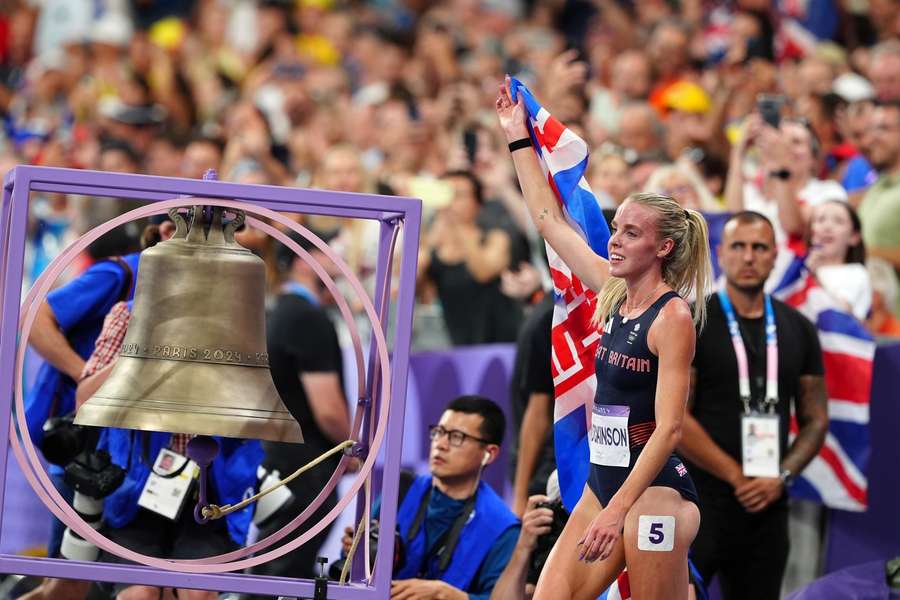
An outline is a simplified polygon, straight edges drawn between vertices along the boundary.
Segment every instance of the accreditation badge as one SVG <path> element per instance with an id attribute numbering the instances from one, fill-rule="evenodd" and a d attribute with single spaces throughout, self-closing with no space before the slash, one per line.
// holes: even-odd
<path id="1" fill-rule="evenodd" d="M 629 467 L 631 457 L 629 444 L 628 421 L 630 410 L 629 406 L 607 405 L 593 405 L 591 429 L 589 433 L 590 458 L 592 464 L 604 466 Z"/>
<path id="2" fill-rule="evenodd" d="M 172 520 L 178 519 L 191 487 L 192 482 L 199 473 L 199 468 L 197 464 L 186 457 L 167 448 L 163 448 L 158 455 L 151 472 L 139 498 L 138 505 Z"/>
<path id="3" fill-rule="evenodd" d="M 742 415 L 741 425 L 742 433 L 742 446 L 743 474 L 747 477 L 778 477 L 780 473 L 779 415 L 760 414 Z"/>

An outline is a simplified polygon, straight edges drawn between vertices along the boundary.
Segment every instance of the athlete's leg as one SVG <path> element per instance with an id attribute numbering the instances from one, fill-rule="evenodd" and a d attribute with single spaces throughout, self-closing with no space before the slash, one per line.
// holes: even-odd
<path id="1" fill-rule="evenodd" d="M 695 503 L 685 500 L 675 489 L 651 485 L 631 508 L 626 518 L 623 540 L 633 600 L 686 600 L 688 596 L 688 583 L 689 579 L 687 562 L 688 552 L 699 527 L 700 513 Z"/>
<path id="2" fill-rule="evenodd" d="M 592 521 L 602 511 L 602 505 L 587 485 L 586 485 L 579 501 L 576 505 L 562 533 L 551 551 L 540 575 L 533 600 L 556 600 L 560 598 L 594 600 L 614 581 L 624 567 L 624 556 L 622 540 L 617 543 L 610 556 L 605 560 L 589 563 L 579 560 L 581 549 L 577 544 Z"/>

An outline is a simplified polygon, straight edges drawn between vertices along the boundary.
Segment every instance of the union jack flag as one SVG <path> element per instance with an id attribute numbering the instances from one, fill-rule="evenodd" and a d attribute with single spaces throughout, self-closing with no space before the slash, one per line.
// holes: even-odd
<path id="1" fill-rule="evenodd" d="M 548 244 L 547 253 L 554 290 L 555 303 L 551 335 L 552 345 L 552 370 L 555 392 L 554 417 L 554 439 L 559 485 L 564 504 L 570 512 L 580 497 L 589 472 L 588 420 L 596 386 L 594 357 L 601 334 L 592 322 L 596 301 L 595 293 L 584 285 Z M 512 78 L 510 88 L 513 102 L 521 93 L 528 116 L 528 128 L 536 154 L 567 220 L 597 254 L 606 257 L 609 232 L 599 204 L 584 177 L 588 162 L 588 148 L 585 142 L 548 113 L 521 82 Z"/>
<path id="2" fill-rule="evenodd" d="M 874 339 L 856 318 L 837 303 L 820 285 L 814 276 L 802 264 L 802 258 L 795 257 L 792 265 L 774 293 L 788 304 L 796 308 L 816 325 L 822 350 L 828 396 L 829 430 L 824 444 L 819 453 L 796 480 L 790 491 L 792 496 L 818 501 L 831 508 L 863 512 L 867 506 L 867 484 L 866 471 L 870 452 L 869 431 L 869 408 L 873 363 L 876 346 Z M 796 419 L 792 418 L 790 434 L 795 436 L 798 430 Z"/>

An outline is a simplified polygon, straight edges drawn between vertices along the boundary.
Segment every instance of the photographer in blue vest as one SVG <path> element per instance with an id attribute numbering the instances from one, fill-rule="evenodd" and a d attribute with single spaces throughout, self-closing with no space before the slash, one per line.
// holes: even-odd
<path id="1" fill-rule="evenodd" d="M 431 445 L 429 459 L 430 474 L 417 477 L 401 502 L 398 512 L 398 542 L 402 548 L 395 568 L 391 594 L 392 600 L 461 599 L 488 599 L 494 586 L 512 554 L 519 535 L 519 521 L 498 495 L 481 480 L 482 469 L 497 458 L 505 429 L 505 417 L 497 404 L 482 396 L 460 396 L 449 403 L 438 424 L 430 427 Z"/>

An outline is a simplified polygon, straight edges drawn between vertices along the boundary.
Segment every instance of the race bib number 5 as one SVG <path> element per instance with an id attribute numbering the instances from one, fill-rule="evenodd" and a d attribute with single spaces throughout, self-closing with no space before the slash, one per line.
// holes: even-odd
<path id="1" fill-rule="evenodd" d="M 628 406 L 606 405 L 594 405 L 593 409 L 591 429 L 589 433 L 590 457 L 593 464 L 604 466 L 629 467 L 630 463 L 630 454 L 628 430 L 628 418 L 630 410 Z"/>
<path id="2" fill-rule="evenodd" d="M 642 515 L 639 517 L 638 530 L 638 549 L 644 551 L 672 551 L 674 547 L 675 521 L 674 516 L 664 516 Z"/>

